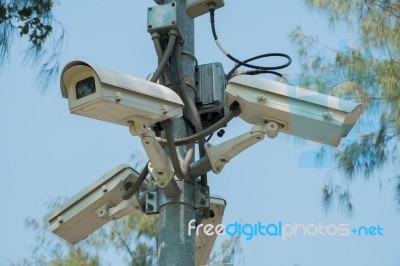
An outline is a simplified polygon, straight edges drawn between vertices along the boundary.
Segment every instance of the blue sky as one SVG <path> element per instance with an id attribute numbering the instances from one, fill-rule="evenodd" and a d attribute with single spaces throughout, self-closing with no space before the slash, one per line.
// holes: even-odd
<path id="1" fill-rule="evenodd" d="M 396 174 L 390 166 L 368 183 L 359 178 L 351 185 L 355 210 L 353 218 L 349 219 L 334 208 L 327 217 L 322 210 L 321 191 L 326 175 L 331 168 L 314 169 L 311 153 L 319 149 L 321 145 L 307 141 L 300 143 L 281 133 L 275 140 L 268 139 L 250 148 L 229 163 L 220 175 L 211 174 L 209 180 L 212 193 L 224 196 L 228 203 L 224 219 L 226 224 L 238 221 L 245 223 L 271 223 L 275 222 L 313 224 L 321 222 L 325 224 L 349 224 L 353 226 L 384 226 L 384 237 L 293 237 L 284 241 L 277 238 L 259 237 L 250 241 L 242 240 L 245 265 L 260 265 L 291 266 L 296 263 L 303 266 L 352 266 L 356 265 L 371 266 L 379 265 L 394 266 L 399 264 L 400 258 L 396 243 L 400 236 L 400 217 L 394 201 L 393 186 L 389 179 Z M 10 62 L 0 74 L 0 88 L 3 100 L 0 106 L 0 161 L 2 189 L 0 197 L 3 207 L 0 223 L 0 265 L 6 265 L 30 254 L 30 246 L 34 240 L 34 234 L 24 227 L 24 219 L 31 216 L 41 219 L 48 213 L 44 204 L 58 197 L 70 197 L 91 183 L 108 170 L 121 163 L 133 163 L 130 159 L 131 153 L 144 154 L 139 141 L 130 135 L 127 128 L 70 114 L 66 100 L 61 97 L 58 79 L 43 96 L 38 90 L 35 81 L 35 68 L 22 63 L 23 46 L 17 40 L 13 47 Z M 143 78 L 155 70 L 157 61 L 150 36 L 146 30 L 146 8 L 155 5 L 153 1 L 71 1 L 62 1 L 55 9 L 55 15 L 65 28 L 67 35 L 61 59 L 62 66 L 70 61 L 78 59 Z M 299 24 L 305 32 L 319 36 L 324 43 L 339 48 L 343 43 L 352 41 L 352 31 L 340 26 L 335 33 L 330 30 L 324 18 L 307 10 L 300 1 L 225 1 L 227 6 L 216 11 L 216 22 L 219 38 L 226 48 L 235 56 L 243 59 L 266 52 L 282 52 L 293 56 L 294 64 L 281 72 L 289 75 L 298 73 L 300 63 L 287 36 Z M 196 55 L 200 63 L 221 62 L 227 72 L 233 65 L 216 47 L 212 38 L 208 15 L 196 19 Z M 237 119 L 226 128 L 225 140 L 250 130 L 251 126 Z"/>

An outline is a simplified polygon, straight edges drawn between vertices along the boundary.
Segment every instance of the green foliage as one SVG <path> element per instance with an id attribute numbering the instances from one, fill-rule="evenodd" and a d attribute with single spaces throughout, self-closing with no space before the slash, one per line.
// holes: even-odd
<path id="1" fill-rule="evenodd" d="M 343 187 L 336 184 L 330 183 L 328 183 L 323 187 L 322 192 L 322 201 L 325 212 L 328 212 L 331 207 L 332 207 L 334 202 L 332 201 L 336 200 L 338 205 L 340 209 L 346 216 L 351 217 L 353 213 L 353 205 L 351 202 L 351 194 L 349 190 L 347 189 L 343 189 Z"/>
<path id="2" fill-rule="evenodd" d="M 42 266 L 70 266 L 74 265 L 87 266 L 98 266 L 100 262 L 98 254 L 89 251 L 89 248 L 85 246 L 74 247 L 70 245 L 66 245 L 49 232 L 47 227 L 43 224 L 32 218 L 27 218 L 25 223 L 28 228 L 35 232 L 36 236 L 36 243 L 33 247 L 31 257 L 23 259 L 18 263 L 14 263 L 11 265 Z"/>
<path id="3" fill-rule="evenodd" d="M 113 221 L 109 229 L 109 230 L 98 236 L 101 239 L 106 239 L 109 245 L 112 245 L 118 253 L 127 255 L 125 259 L 129 265 L 156 265 L 157 253 L 156 243 L 158 228 L 158 215 L 147 216 L 141 213 L 133 213 L 127 217 L 118 221 Z"/>
<path id="4" fill-rule="evenodd" d="M 51 261 L 49 265 L 54 266 L 68 266 L 72 265 L 89 266 L 97 266 L 99 265 L 98 258 L 91 258 L 84 253 L 78 249 L 78 250 L 71 248 L 70 248 L 68 253 L 65 258 L 58 258 L 55 260 Z"/>
<path id="5" fill-rule="evenodd" d="M 396 200 L 398 205 L 400 206 L 400 175 L 397 175 L 396 178 L 395 190 L 396 196 Z"/>
<path id="6" fill-rule="evenodd" d="M 355 129 L 359 135 L 355 138 L 350 139 L 336 150 L 331 150 L 335 155 L 338 168 L 347 180 L 340 186 L 329 177 L 326 185 L 323 189 L 322 199 L 325 207 L 331 206 L 333 197 L 347 214 L 353 209 L 349 188 L 350 181 L 356 176 L 362 176 L 367 179 L 391 163 L 396 164 L 398 155 L 398 144 L 400 136 L 400 0 L 356 0 L 352 1 L 304 0 L 305 5 L 311 10 L 317 11 L 327 17 L 330 24 L 333 29 L 338 25 L 345 25 L 357 33 L 357 37 L 354 43 L 338 50 L 320 42 L 318 37 L 305 34 L 300 27 L 293 30 L 290 37 L 296 48 L 301 61 L 303 70 L 298 80 L 298 85 L 345 98 L 355 99 L 362 103 L 363 109 L 363 114 Z M 323 148 L 317 159 L 325 158 L 324 154 L 330 150 Z M 400 198 L 398 188 L 396 197 Z"/>
<path id="7" fill-rule="evenodd" d="M 35 66 L 38 62 L 41 67 L 39 69 L 40 88 L 44 89 L 58 71 L 59 53 L 63 44 L 63 40 L 64 32 L 62 26 L 53 18 L 52 13 L 54 2 L 53 0 L 0 0 L 0 66 L 3 66 L 8 58 L 13 42 L 18 34 L 20 38 L 27 38 L 27 47 L 25 55 L 25 60 L 29 61 Z"/>
<path id="8" fill-rule="evenodd" d="M 213 265 L 211 264 L 226 263 L 233 263 L 234 259 L 237 262 L 233 264 L 235 265 L 239 265 L 244 261 L 242 261 L 240 256 L 242 252 L 242 249 L 240 244 L 240 240 L 239 236 L 236 236 L 236 237 L 225 239 L 222 241 L 218 249 L 218 250 L 212 252 L 209 259 L 208 264 Z"/>
<path id="9" fill-rule="evenodd" d="M 119 254 L 119 258 L 125 261 L 127 265 L 156 265 L 157 254 L 156 251 L 156 237 L 158 221 L 158 216 L 146 216 L 140 213 L 136 213 L 117 221 L 112 221 L 75 246 L 69 245 L 59 239 L 49 231 L 45 224 L 41 223 L 34 219 L 30 218 L 26 220 L 26 226 L 36 234 L 36 243 L 33 247 L 32 252 L 32 256 L 17 263 L 14 265 L 36 265 L 69 266 L 93 266 L 102 265 L 110 263 L 104 255 L 106 251 L 111 250 L 116 254 Z"/>

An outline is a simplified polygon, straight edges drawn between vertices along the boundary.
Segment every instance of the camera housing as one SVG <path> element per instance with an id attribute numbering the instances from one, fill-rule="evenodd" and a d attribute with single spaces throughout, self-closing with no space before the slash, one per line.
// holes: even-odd
<path id="1" fill-rule="evenodd" d="M 200 234 L 195 236 L 195 245 L 196 249 L 195 256 L 195 265 L 205 265 L 209 258 L 212 249 L 217 238 L 217 234 L 208 235 L 204 233 L 204 230 L 200 230 Z M 226 206 L 226 200 L 222 197 L 218 195 L 212 194 L 210 197 L 210 204 L 209 208 L 210 212 L 210 218 L 203 218 L 200 223 L 205 226 L 211 226 L 212 224 L 212 229 L 222 224 L 222 220 Z"/>
<path id="2" fill-rule="evenodd" d="M 125 185 L 129 183 L 134 184 L 138 181 L 139 174 L 132 168 L 128 165 L 124 164 L 116 167 L 104 175 L 91 185 L 73 197 L 68 201 L 60 206 L 45 218 L 51 231 L 71 244 L 75 244 L 84 239 L 90 234 L 112 219 L 117 219 L 123 217 L 126 213 L 127 208 L 139 210 L 141 209 L 138 199 L 138 191 L 136 191 L 133 197 L 129 200 L 123 200 L 122 196 L 124 192 Z"/>
<path id="3" fill-rule="evenodd" d="M 60 84 L 62 96 L 68 99 L 70 112 L 79 115 L 109 122 L 125 126 L 129 126 L 134 119 L 138 117 L 147 119 L 152 124 L 168 119 L 182 116 L 182 108 L 184 104 L 178 95 L 173 91 L 167 87 L 161 85 L 103 68 L 90 65 L 82 61 L 73 61 L 65 66 L 62 72 L 61 77 Z"/>
<path id="4" fill-rule="evenodd" d="M 210 8 L 218 9 L 224 6 L 224 0 L 186 0 L 186 11 L 188 15 L 192 18 L 195 18 L 207 13 L 208 13 Z"/>
<path id="5" fill-rule="evenodd" d="M 338 146 L 342 137 L 346 137 L 356 122 L 361 113 L 361 104 L 351 101 L 342 99 L 282 83 L 248 75 L 239 75 L 229 80 L 225 92 L 225 109 L 228 110 L 230 105 L 235 101 L 239 102 L 241 111 L 240 117 L 245 121 L 254 125 L 265 125 L 270 122 L 276 122 L 279 126 L 279 131 L 292 135 L 322 143 L 334 146 Z"/>

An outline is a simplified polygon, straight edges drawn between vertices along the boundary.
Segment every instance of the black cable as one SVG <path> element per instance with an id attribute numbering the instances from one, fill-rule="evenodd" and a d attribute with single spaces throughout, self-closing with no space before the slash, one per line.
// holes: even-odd
<path id="1" fill-rule="evenodd" d="M 265 71 L 253 70 L 249 70 L 251 71 L 247 71 L 243 74 L 251 75 L 266 74 L 271 74 L 275 75 L 279 77 L 283 80 L 289 85 L 293 85 L 289 80 L 284 77 L 281 73 L 273 71 Z"/>
<path id="2" fill-rule="evenodd" d="M 213 133 L 210 135 L 209 136 L 206 140 L 205 142 L 208 143 L 211 139 L 213 137 L 214 133 Z"/>
<path id="3" fill-rule="evenodd" d="M 263 71 L 270 71 L 282 69 L 287 67 L 291 64 L 292 60 L 290 56 L 286 54 L 282 53 L 270 53 L 259 55 L 255 57 L 248 59 L 244 61 L 241 61 L 238 59 L 229 54 L 222 46 L 218 39 L 218 38 L 215 27 L 215 9 L 210 9 L 210 18 L 212 31 L 214 39 L 217 45 L 220 49 L 226 56 L 237 64 L 234 68 L 228 75 L 228 77 L 232 76 L 233 72 L 238 68 L 241 66 L 245 66 L 256 70 Z M 262 58 L 266 58 L 267 57 L 282 57 L 287 59 L 288 61 L 284 64 L 277 66 L 266 67 L 264 66 L 257 66 L 252 64 L 248 64 L 248 62 L 250 62 L 254 60 Z"/>
<path id="4" fill-rule="evenodd" d="M 248 70 L 250 71 L 246 71 L 245 74 L 250 75 L 267 74 L 272 74 L 278 76 L 282 78 L 284 76 L 280 73 L 275 71 L 257 70 Z"/>
<path id="5" fill-rule="evenodd" d="M 125 188 L 124 187 L 125 192 L 124 190 L 122 197 L 124 200 L 127 200 L 131 198 L 137 191 L 142 184 L 149 172 L 148 167 L 149 162 L 147 162 L 147 163 L 141 172 L 137 180 L 134 184 L 131 183 L 127 184 Z"/>
<path id="6" fill-rule="evenodd" d="M 234 101 L 230 106 L 230 111 L 221 119 L 215 123 L 211 126 L 196 134 L 191 136 L 175 140 L 175 144 L 176 146 L 180 146 L 190 144 L 195 142 L 196 141 L 203 139 L 211 134 L 217 130 L 225 126 L 235 117 L 240 115 L 241 111 L 238 102 Z M 156 140 L 162 144 L 166 144 L 167 140 L 163 138 L 157 137 L 156 136 Z"/>
<path id="7" fill-rule="evenodd" d="M 254 75 L 258 74 L 267 73 L 276 75 L 280 77 L 283 75 L 275 71 L 271 70 L 253 69 L 255 70 L 247 71 L 246 74 Z M 245 60 L 243 63 L 247 63 L 255 60 L 272 56 L 287 56 L 287 55 L 279 53 L 267 53 L 269 54 L 264 54 L 253 57 Z M 227 75 L 227 80 L 229 80 L 231 78 L 233 74 L 239 67 L 243 65 L 243 64 L 238 63 L 240 64 L 235 65 L 235 66 Z"/>
<path id="8" fill-rule="evenodd" d="M 198 61 L 194 54 L 191 53 L 186 51 L 185 51 L 180 52 L 184 55 L 186 55 L 190 57 L 194 60 L 195 64 L 195 68 L 197 69 L 198 67 Z"/>

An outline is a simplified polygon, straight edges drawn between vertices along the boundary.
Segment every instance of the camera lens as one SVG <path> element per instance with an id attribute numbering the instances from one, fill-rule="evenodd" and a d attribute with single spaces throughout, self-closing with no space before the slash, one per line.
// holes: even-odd
<path id="1" fill-rule="evenodd" d="M 94 77 L 90 77 L 76 83 L 75 89 L 76 91 L 76 98 L 79 99 L 92 94 L 96 92 L 95 84 L 95 80 Z"/>

